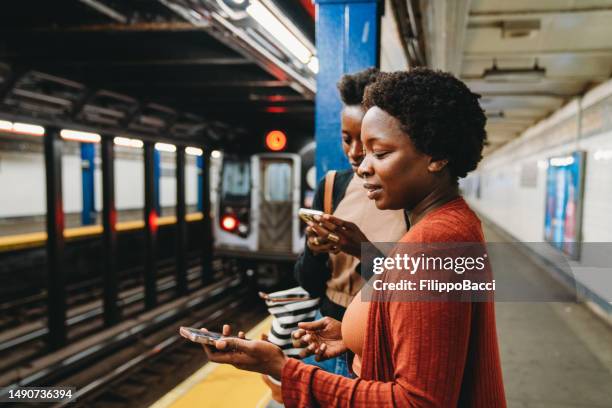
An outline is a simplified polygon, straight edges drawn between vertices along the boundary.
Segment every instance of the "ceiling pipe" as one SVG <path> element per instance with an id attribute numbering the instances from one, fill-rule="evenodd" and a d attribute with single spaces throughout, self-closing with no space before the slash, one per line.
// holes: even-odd
<path id="1" fill-rule="evenodd" d="M 79 0 L 80 2 L 89 6 L 93 9 L 120 23 L 125 24 L 128 22 L 128 18 L 109 7 L 101 1 L 95 0 Z"/>

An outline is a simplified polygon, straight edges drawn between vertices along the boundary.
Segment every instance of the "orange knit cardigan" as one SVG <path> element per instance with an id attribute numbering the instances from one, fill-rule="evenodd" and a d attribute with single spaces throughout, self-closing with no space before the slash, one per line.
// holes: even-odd
<path id="1" fill-rule="evenodd" d="M 495 323 L 494 304 L 490 302 L 372 302 L 369 308 L 367 328 L 362 355 L 361 378 L 351 379 L 329 373 L 294 359 L 289 359 L 282 372 L 282 389 L 285 407 L 445 407 L 506 408 Z M 484 242 L 480 221 L 461 197 L 427 214 L 399 241 L 411 243 L 444 242 Z"/>

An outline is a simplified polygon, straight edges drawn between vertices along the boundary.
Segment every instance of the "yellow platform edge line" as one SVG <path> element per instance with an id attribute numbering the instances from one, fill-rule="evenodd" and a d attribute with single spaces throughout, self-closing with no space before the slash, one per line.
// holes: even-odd
<path id="1" fill-rule="evenodd" d="M 268 390 L 262 397 L 258 402 L 255 407 L 256 408 L 265 408 L 268 404 L 271 399 L 272 395 L 272 394 L 271 390 Z"/>
<path id="2" fill-rule="evenodd" d="M 166 394 L 160 399 L 148 407 L 151 408 L 168 408 L 191 390 L 195 386 L 206 379 L 213 371 L 219 367 L 218 363 L 210 362 L 205 364 L 202 368 L 197 371 Z M 246 333 L 246 338 L 256 338 L 266 327 L 271 325 L 272 316 L 269 316 L 256 325 L 256 326 Z M 257 408 L 265 406 L 271 395 L 270 391 L 263 396 L 257 404 Z"/>
<path id="3" fill-rule="evenodd" d="M 0 237 L 0 252 L 15 250 L 44 245 L 48 234 L 44 231 L 21 234 L 4 236 Z M 85 237 L 99 235 L 103 234 L 103 229 L 102 225 L 93 225 L 64 229 L 64 238 L 70 240 Z M 122 221 L 116 224 L 116 230 L 119 232 L 141 229 L 146 226 L 143 220 Z M 177 220 L 175 216 L 167 216 L 157 218 L 157 225 L 162 226 L 175 224 Z M 185 216 L 185 220 L 188 222 L 198 221 L 203 219 L 203 213 L 190 213 Z"/>

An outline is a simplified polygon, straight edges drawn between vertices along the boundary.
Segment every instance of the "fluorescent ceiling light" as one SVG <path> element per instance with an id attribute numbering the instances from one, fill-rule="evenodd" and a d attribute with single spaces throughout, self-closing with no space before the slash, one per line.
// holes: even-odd
<path id="1" fill-rule="evenodd" d="M 87 143 L 96 143 L 100 142 L 101 138 L 100 134 L 94 133 L 86 132 L 67 129 L 63 129 L 60 131 L 60 135 L 63 139 L 75 141 Z"/>
<path id="2" fill-rule="evenodd" d="M 537 60 L 532 68 L 498 68 L 496 60 L 494 60 L 492 67 L 485 70 L 482 77 L 488 82 L 500 82 L 509 83 L 516 82 L 520 83 L 529 82 L 538 82 L 546 76 L 546 69 L 539 66 Z"/>
<path id="3" fill-rule="evenodd" d="M 533 20 L 520 20 L 506 21 L 502 22 L 502 38 L 506 38 L 510 39 L 532 37 L 536 35 L 540 29 L 540 19 L 535 19 Z"/>
<path id="4" fill-rule="evenodd" d="M 278 41 L 293 54 L 304 64 L 308 63 L 312 55 L 309 49 L 303 44 L 262 4 L 258 1 L 253 1 L 246 9 L 247 13 L 254 19 Z"/>
<path id="5" fill-rule="evenodd" d="M 611 160 L 612 158 L 612 150 L 597 150 L 594 154 L 594 159 L 597 160 Z"/>
<path id="6" fill-rule="evenodd" d="M 221 157 L 221 152 L 217 150 L 213 150 L 211 153 L 211 157 L 216 159 Z"/>
<path id="7" fill-rule="evenodd" d="M 319 61 L 317 57 L 316 56 L 312 56 L 312 57 L 308 63 L 307 66 L 313 73 L 318 74 L 319 70 Z"/>
<path id="8" fill-rule="evenodd" d="M 202 156 L 203 154 L 203 150 L 199 148 L 195 147 L 186 147 L 185 150 L 186 153 L 193 156 Z"/>
<path id="9" fill-rule="evenodd" d="M 8 131 L 11 132 L 13 128 L 13 126 L 12 122 L 1 120 L 0 121 L 0 130 Z"/>
<path id="10" fill-rule="evenodd" d="M 225 12 L 231 19 L 236 20 L 242 19 L 246 17 L 245 9 L 248 5 L 248 0 L 217 0 L 217 3 L 223 12 Z"/>
<path id="11" fill-rule="evenodd" d="M 559 167 L 568 166 L 573 164 L 575 160 L 573 156 L 567 156 L 565 157 L 561 157 L 551 158 L 550 161 L 550 165 L 554 167 Z"/>
<path id="12" fill-rule="evenodd" d="M 501 110 L 493 111 L 487 110 L 486 109 L 485 114 L 488 120 L 489 119 L 496 118 L 501 119 L 505 117 L 505 113 Z"/>
<path id="13" fill-rule="evenodd" d="M 32 124 L 15 122 L 16 123 L 12 123 L 11 131 L 15 133 L 25 134 L 37 136 L 43 136 L 45 133 L 45 128 L 41 126 Z"/>
<path id="14" fill-rule="evenodd" d="M 143 147 L 143 143 L 141 140 L 122 137 L 115 137 L 114 140 L 114 144 L 117 145 L 127 147 L 137 148 L 141 148 Z"/>
<path id="15" fill-rule="evenodd" d="M 176 152 L 176 146 L 171 144 L 161 143 L 156 143 L 155 145 L 155 149 L 159 150 L 157 151 L 172 152 Z"/>

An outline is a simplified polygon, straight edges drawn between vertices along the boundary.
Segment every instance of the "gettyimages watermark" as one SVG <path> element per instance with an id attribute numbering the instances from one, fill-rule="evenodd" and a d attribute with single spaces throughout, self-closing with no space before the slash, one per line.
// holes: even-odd
<path id="1" fill-rule="evenodd" d="M 361 275 L 367 282 L 362 291 L 362 301 L 435 301 L 482 302 L 487 301 L 510 302 L 577 302 L 585 291 L 589 291 L 606 303 L 612 302 L 612 243 L 593 243 L 581 244 L 581 255 L 579 260 L 571 258 L 546 242 L 528 243 L 477 243 L 372 243 L 362 244 Z"/>

